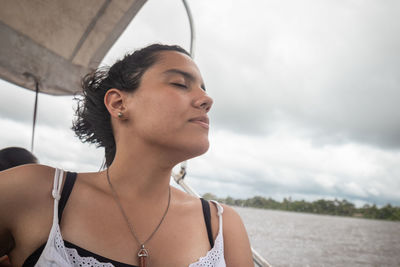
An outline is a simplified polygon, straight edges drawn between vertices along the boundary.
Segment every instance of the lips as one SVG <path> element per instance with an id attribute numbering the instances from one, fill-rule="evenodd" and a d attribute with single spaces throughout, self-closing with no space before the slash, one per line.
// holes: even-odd
<path id="1" fill-rule="evenodd" d="M 209 118 L 206 116 L 198 116 L 200 117 L 196 117 L 189 120 L 189 121 L 197 124 L 207 129 L 209 128 Z"/>

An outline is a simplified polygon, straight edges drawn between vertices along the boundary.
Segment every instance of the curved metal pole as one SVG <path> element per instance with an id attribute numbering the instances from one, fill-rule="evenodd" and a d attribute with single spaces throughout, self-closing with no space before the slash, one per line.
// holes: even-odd
<path id="1" fill-rule="evenodd" d="M 34 147 L 34 140 L 36 124 L 37 117 L 38 99 L 38 95 L 40 91 L 39 84 L 39 79 L 34 75 L 30 73 L 26 72 L 22 74 L 27 78 L 27 79 L 32 78 L 35 84 L 35 99 L 33 117 L 32 129 L 31 140 L 31 153 L 33 153 Z"/>
<path id="2" fill-rule="evenodd" d="M 31 145 L 31 153 L 33 153 L 34 147 L 34 141 L 35 131 L 37 116 L 38 99 L 39 89 L 39 84 L 37 81 L 35 82 L 36 84 L 35 101 L 34 106 L 33 123 L 32 128 Z"/>
<path id="3" fill-rule="evenodd" d="M 195 32 L 193 19 L 190 8 L 186 0 L 182 0 L 184 6 L 186 11 L 187 16 L 189 21 L 191 38 L 190 39 L 190 54 L 192 58 L 193 60 L 194 58 L 194 52 Z M 181 176 L 181 179 L 183 179 L 186 173 L 187 160 L 181 163 L 180 175 L 181 174 L 183 174 L 183 176 Z M 193 192 L 192 196 L 193 195 L 199 196 L 198 194 L 188 188 L 184 190 L 188 192 L 188 190 Z M 177 175 L 173 173 L 172 176 Z M 179 183 L 177 180 L 176 182 L 179 184 Z"/>
<path id="4" fill-rule="evenodd" d="M 190 40 L 190 53 L 192 58 L 194 58 L 194 54 L 195 36 L 195 32 L 193 18 L 191 13 L 190 8 L 186 0 L 182 0 L 183 3 L 188 17 L 190 28 L 191 39 Z"/>
<path id="5" fill-rule="evenodd" d="M 186 0 L 182 0 L 184 6 L 186 11 L 187 16 L 189 21 L 191 38 L 190 39 L 190 54 L 193 60 L 194 58 L 194 52 L 195 32 L 193 18 L 191 13 L 190 8 Z M 179 181 L 184 179 L 186 172 L 187 161 L 185 161 L 181 163 L 180 168 L 181 168 L 179 174 L 172 173 L 173 178 L 174 177 L 178 175 L 181 175 L 179 179 L 180 180 L 176 180 L 177 183 L 183 187 L 185 186 L 187 187 L 183 189 L 192 195 L 199 197 L 200 197 L 197 193 L 184 183 L 182 183 L 186 185 L 182 186 L 179 182 Z"/>

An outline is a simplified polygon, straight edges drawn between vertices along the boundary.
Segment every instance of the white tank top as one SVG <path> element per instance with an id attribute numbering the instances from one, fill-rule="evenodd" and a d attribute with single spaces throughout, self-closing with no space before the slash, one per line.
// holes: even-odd
<path id="1" fill-rule="evenodd" d="M 61 267 L 89 267 L 111 267 L 115 265 L 105 262 L 100 262 L 96 259 L 92 257 L 80 257 L 76 249 L 65 247 L 59 226 L 58 215 L 58 205 L 61 194 L 61 189 L 64 175 L 63 174 L 63 170 L 56 169 L 55 174 L 52 195 L 54 199 L 54 204 L 53 223 L 46 245 L 35 266 L 42 267 L 50 267 L 54 266 Z M 223 207 L 215 201 L 213 201 L 216 205 L 218 210 L 219 224 L 219 231 L 215 240 L 213 248 L 207 252 L 205 256 L 200 258 L 197 262 L 192 263 L 187 267 L 226 267 L 224 256 L 223 231 L 222 226 L 222 219 Z"/>

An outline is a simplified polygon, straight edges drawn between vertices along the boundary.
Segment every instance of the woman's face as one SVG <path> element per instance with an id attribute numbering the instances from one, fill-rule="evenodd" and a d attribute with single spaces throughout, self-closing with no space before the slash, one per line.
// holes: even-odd
<path id="1" fill-rule="evenodd" d="M 208 137 L 209 123 L 207 114 L 212 105 L 212 99 L 206 94 L 204 84 L 199 70 L 196 65 L 190 57 L 184 54 L 173 51 L 164 51 L 159 53 L 157 62 L 152 66 L 143 74 L 139 88 L 134 92 L 129 94 L 127 104 L 129 119 L 128 127 L 130 136 L 144 142 L 149 145 L 164 149 L 169 153 L 174 153 L 185 158 L 190 158 L 204 153 L 208 150 L 209 144 Z"/>

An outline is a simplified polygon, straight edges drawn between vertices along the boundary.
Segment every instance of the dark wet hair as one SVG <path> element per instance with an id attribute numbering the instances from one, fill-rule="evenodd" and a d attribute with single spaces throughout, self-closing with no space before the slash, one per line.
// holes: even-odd
<path id="1" fill-rule="evenodd" d="M 104 97 L 107 91 L 112 88 L 116 88 L 122 91 L 133 92 L 139 87 L 142 76 L 149 67 L 156 63 L 159 58 L 159 52 L 168 51 L 175 51 L 190 56 L 188 52 L 179 46 L 171 45 L 153 44 L 127 55 L 109 68 L 100 68 L 85 76 L 82 81 L 83 97 L 76 97 L 77 103 L 77 107 L 75 113 L 76 118 L 73 122 L 72 128 L 75 132 L 76 136 L 83 142 L 95 143 L 97 147 L 104 147 L 105 151 L 105 165 L 110 166 L 114 159 L 116 151 L 116 146 L 112 129 L 110 115 L 104 104 Z"/>
<path id="2" fill-rule="evenodd" d="M 32 153 L 25 149 L 20 147 L 9 147 L 0 150 L 0 171 L 1 171 L 14 167 L 25 164 L 34 163 L 38 163 L 37 159 Z"/>

